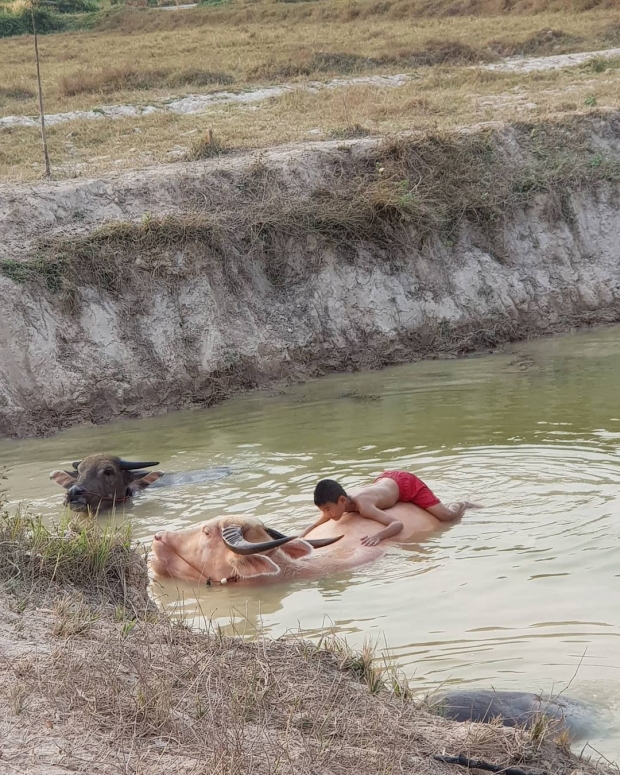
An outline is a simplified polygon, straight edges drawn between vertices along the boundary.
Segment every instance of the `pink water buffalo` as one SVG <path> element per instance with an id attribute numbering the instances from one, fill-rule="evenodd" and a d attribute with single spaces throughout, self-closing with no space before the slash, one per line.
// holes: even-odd
<path id="1" fill-rule="evenodd" d="M 411 504 L 400 503 L 386 511 L 403 523 L 403 529 L 391 539 L 384 540 L 378 546 L 364 546 L 360 540 L 372 530 L 371 522 L 355 513 L 344 514 L 338 521 L 332 520 L 317 527 L 303 539 L 285 535 L 266 526 L 260 520 L 244 516 L 229 516 L 213 519 L 186 530 L 160 532 L 155 535 L 152 546 L 153 554 L 150 565 L 153 575 L 201 583 L 223 583 L 234 581 L 253 584 L 297 578 L 315 578 L 363 565 L 380 557 L 389 545 L 439 530 L 446 526 L 426 511 Z"/>

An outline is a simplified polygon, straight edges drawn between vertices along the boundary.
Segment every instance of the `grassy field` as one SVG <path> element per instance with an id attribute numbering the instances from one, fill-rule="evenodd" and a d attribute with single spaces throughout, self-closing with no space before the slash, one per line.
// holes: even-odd
<path id="1" fill-rule="evenodd" d="M 490 0 L 446 0 L 433 4 L 420 0 L 348 0 L 297 2 L 232 2 L 224 6 L 175 12 L 152 9 L 128 9 L 100 14 L 95 29 L 47 35 L 40 40 L 46 112 L 64 112 L 116 104 L 148 104 L 184 94 L 222 90 L 240 91 L 265 85 L 359 75 L 413 72 L 413 81 L 397 89 L 354 85 L 316 94 L 300 91 L 252 106 L 223 106 L 204 115 L 185 116 L 160 114 L 141 119 L 70 123 L 50 129 L 51 162 L 60 176 L 164 162 L 178 159 L 211 128 L 225 149 L 258 148 L 286 142 L 453 127 L 491 119 L 511 118 L 618 105 L 617 62 L 597 63 L 568 71 L 522 75 L 471 70 L 471 65 L 513 55 L 543 55 L 620 46 L 620 19 L 606 0 L 533 0 L 513 3 L 511 15 L 498 13 L 504 4 Z M 0 68 L 6 75 L 0 88 L 0 115 L 36 114 L 36 86 L 30 37 L 0 39 Z M 27 180 L 40 174 L 37 129 L 0 129 L 0 176 Z"/>

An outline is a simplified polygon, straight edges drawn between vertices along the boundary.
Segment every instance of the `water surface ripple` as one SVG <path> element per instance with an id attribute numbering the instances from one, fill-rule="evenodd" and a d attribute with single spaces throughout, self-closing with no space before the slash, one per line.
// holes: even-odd
<path id="1" fill-rule="evenodd" d="M 230 478 L 206 484 L 146 491 L 129 512 L 136 536 L 147 543 L 156 529 L 186 526 L 222 513 L 255 513 L 276 527 L 297 530 L 313 519 L 312 489 L 318 477 L 335 476 L 348 486 L 367 481 L 386 467 L 414 470 L 445 500 L 466 497 L 487 506 L 424 543 L 392 548 L 379 562 L 333 578 L 250 590 L 232 586 L 197 590 L 188 585 L 168 583 L 158 590 L 164 602 L 198 622 L 210 617 L 225 628 L 250 636 L 259 629 L 274 637 L 292 629 L 314 638 L 331 628 L 358 647 L 367 636 L 385 645 L 421 693 L 447 683 L 538 691 L 561 690 L 572 680 L 570 693 L 615 711 L 620 704 L 620 568 L 618 561 L 620 485 L 620 340 L 615 327 L 510 347 L 501 353 L 464 360 L 426 362 L 375 373 L 331 377 L 275 395 L 253 394 L 210 410 L 177 413 L 154 419 L 75 429 L 50 439 L 0 443 L 0 465 L 10 465 L 9 495 L 52 517 L 58 515 L 61 491 L 46 478 L 51 469 L 94 451 L 110 450 L 131 457 L 159 459 L 169 472 L 229 464 L 234 470 Z M 620 759 L 620 729 L 616 724 L 596 745 L 605 755 Z"/>

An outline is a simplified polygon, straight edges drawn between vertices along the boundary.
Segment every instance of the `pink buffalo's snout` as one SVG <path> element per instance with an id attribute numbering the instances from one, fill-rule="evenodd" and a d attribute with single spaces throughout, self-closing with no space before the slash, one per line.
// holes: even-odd
<path id="1" fill-rule="evenodd" d="M 192 560 L 199 562 L 201 558 L 197 555 L 195 543 L 187 533 L 196 531 L 179 531 L 175 532 L 159 531 L 154 535 L 152 545 L 153 559 L 151 563 L 151 568 L 156 575 L 164 577 L 183 578 L 190 580 L 200 580 L 200 571 L 192 567 Z"/>

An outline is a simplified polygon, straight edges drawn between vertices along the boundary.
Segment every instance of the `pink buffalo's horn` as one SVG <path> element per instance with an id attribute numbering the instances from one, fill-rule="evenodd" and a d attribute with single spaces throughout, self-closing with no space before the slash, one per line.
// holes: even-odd
<path id="1" fill-rule="evenodd" d="M 317 539 L 305 539 L 307 538 L 300 539 L 305 541 L 309 544 L 314 548 L 321 548 L 332 544 L 340 540 L 345 536 L 340 535 L 338 536 L 329 538 Z"/>
<path id="2" fill-rule="evenodd" d="M 295 536 L 288 537 L 284 536 L 280 537 L 275 540 L 257 543 L 249 542 L 243 537 L 242 528 L 240 525 L 230 525 L 222 530 L 222 536 L 224 541 L 230 550 L 237 554 L 246 555 L 259 553 L 276 548 L 293 540 L 295 540 Z"/>
<path id="3" fill-rule="evenodd" d="M 310 539 L 304 538 L 300 539 L 311 545 L 314 548 L 321 548 L 333 544 L 343 538 L 343 534 L 339 536 L 321 539 Z M 265 528 L 267 533 L 273 538 L 276 539 L 287 537 L 285 535 L 271 528 Z"/>

